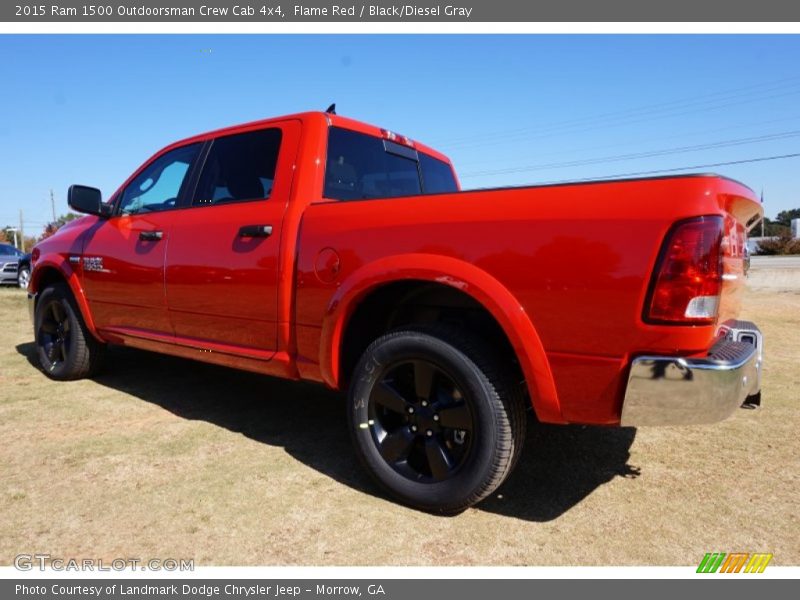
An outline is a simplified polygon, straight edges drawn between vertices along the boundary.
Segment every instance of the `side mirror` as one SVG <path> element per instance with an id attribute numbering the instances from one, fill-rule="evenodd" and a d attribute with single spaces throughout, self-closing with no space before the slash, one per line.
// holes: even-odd
<path id="1" fill-rule="evenodd" d="M 68 205 L 78 212 L 105 217 L 109 216 L 109 207 L 103 204 L 100 190 L 92 187 L 80 185 L 71 185 L 68 191 Z"/>

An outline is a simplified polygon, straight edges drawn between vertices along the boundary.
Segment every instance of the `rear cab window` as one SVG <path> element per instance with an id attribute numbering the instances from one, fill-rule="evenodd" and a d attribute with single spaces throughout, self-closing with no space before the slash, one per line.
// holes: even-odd
<path id="1" fill-rule="evenodd" d="M 329 133 L 324 192 L 326 198 L 345 201 L 352 200 L 388 198 L 423 194 L 457 192 L 458 186 L 449 164 L 406 145 L 339 127 L 329 127 Z"/>

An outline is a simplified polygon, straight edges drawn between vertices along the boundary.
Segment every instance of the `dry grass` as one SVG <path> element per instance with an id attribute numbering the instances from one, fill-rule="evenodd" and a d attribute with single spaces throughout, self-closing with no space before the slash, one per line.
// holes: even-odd
<path id="1" fill-rule="evenodd" d="M 0 564 L 9 564 L 17 553 L 45 552 L 62 557 L 192 557 L 198 565 L 292 564 L 413 565 L 696 564 L 706 551 L 773 551 L 775 564 L 800 564 L 798 508 L 798 414 L 800 293 L 749 292 L 744 316 L 758 321 L 767 335 L 764 410 L 738 412 L 729 421 L 713 426 L 638 430 L 546 427 L 530 431 L 526 451 L 516 472 L 495 497 L 455 518 L 436 517 L 401 507 L 381 497 L 357 465 L 346 431 L 341 398 L 322 389 L 125 349 L 114 350 L 110 367 L 97 380 L 54 384 L 31 365 L 32 345 L 23 292 L 0 289 L 0 472 Z"/>

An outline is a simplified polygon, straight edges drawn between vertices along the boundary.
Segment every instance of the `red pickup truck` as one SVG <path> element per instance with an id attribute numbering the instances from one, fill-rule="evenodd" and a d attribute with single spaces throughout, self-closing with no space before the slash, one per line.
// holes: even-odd
<path id="1" fill-rule="evenodd" d="M 467 191 L 461 191 L 450 161 L 439 152 L 399 134 L 333 114 L 313 112 L 260 121 L 200 135 L 168 146 L 146 162 L 104 203 L 97 188 L 71 186 L 69 205 L 86 214 L 34 248 L 29 300 L 40 364 L 47 375 L 58 381 L 91 376 L 100 365 L 107 344 L 126 345 L 286 378 L 316 381 L 348 393 L 349 422 L 357 454 L 368 471 L 394 497 L 417 508 L 455 514 L 491 494 L 513 469 L 523 443 L 527 408 L 542 422 L 616 426 L 703 423 L 724 419 L 745 402 L 759 402 L 762 337 L 755 324 L 736 320 L 747 265 L 746 234 L 763 213 L 750 188 L 713 174 Z"/>

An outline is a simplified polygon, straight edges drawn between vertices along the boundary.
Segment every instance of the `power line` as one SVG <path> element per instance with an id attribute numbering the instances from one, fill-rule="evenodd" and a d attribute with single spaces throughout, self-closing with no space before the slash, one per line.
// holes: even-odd
<path id="1" fill-rule="evenodd" d="M 681 117 L 686 115 L 711 111 L 717 111 L 723 108 L 749 103 L 754 100 L 745 100 L 684 111 L 630 120 L 624 120 L 609 121 L 605 123 L 601 122 L 594 125 L 577 125 L 556 130 L 546 131 L 540 134 L 532 136 L 517 134 L 500 139 L 467 143 L 456 146 L 451 145 L 450 148 L 486 147 L 515 142 L 531 141 L 539 139 L 550 138 L 571 133 L 600 130 L 612 127 L 625 127 L 636 124 L 667 118 Z M 757 100 L 765 100 L 800 94 L 800 89 L 793 91 L 757 99 Z"/>
<path id="2" fill-rule="evenodd" d="M 722 162 L 688 166 L 666 169 L 633 172 L 604 176 L 577 179 L 550 181 L 537 183 L 536 185 L 542 185 L 559 184 L 563 183 L 593 181 L 612 179 L 618 179 L 683 171 L 689 171 L 724 166 L 728 166 L 740 164 L 751 163 L 800 157 L 800 152 L 788 154 L 753 158 Z"/>
<path id="3" fill-rule="evenodd" d="M 611 162 L 625 161 L 683 153 L 699 151 L 786 139 L 800 136 L 800 129 L 785 132 L 741 138 L 688 146 L 684 146 L 641 152 L 567 161 L 490 170 L 486 170 L 463 173 L 461 176 L 466 178 L 471 177 L 490 175 L 508 174 L 541 170 L 600 164 Z"/>
<path id="4" fill-rule="evenodd" d="M 568 120 L 542 127 L 524 127 L 497 132 L 464 137 L 444 142 L 439 141 L 438 145 L 450 147 L 491 146 L 513 139 L 520 141 L 548 137 L 574 130 L 586 131 L 616 125 L 626 125 L 708 111 L 763 100 L 768 100 L 798 94 L 800 90 L 796 89 L 792 91 L 764 96 L 762 93 L 797 87 L 800 82 L 787 85 L 748 86 L 742 90 L 758 86 L 758 90 L 744 94 L 735 94 L 725 92 L 701 96 L 730 96 L 712 100 L 705 100 L 688 102 L 684 100 L 652 105 L 660 108 L 644 107 Z M 734 100 L 754 95 L 755 97 L 719 104 L 712 104 L 721 100 Z M 795 77 L 783 81 L 789 81 L 799 79 Z M 693 106 L 700 107 L 684 110 Z M 628 117 L 644 117 L 631 119 Z"/>
<path id="5" fill-rule="evenodd" d="M 689 132 L 666 136 L 659 136 L 660 141 L 700 137 L 704 137 L 710 134 L 733 130 L 742 130 L 759 126 L 800 120 L 800 113 L 792 116 L 769 120 L 732 125 L 710 129 L 693 129 Z M 598 150 L 610 148 L 641 145 L 643 143 L 653 141 L 651 136 L 644 140 L 631 140 L 587 147 L 574 147 L 554 152 L 547 150 L 547 157 L 556 156 L 567 154 L 573 155 Z M 478 161 L 463 162 L 459 161 L 458 166 L 462 168 L 469 166 L 474 167 L 478 165 L 485 166 L 494 162 L 504 162 L 502 157 L 495 161 L 486 159 Z"/>
<path id="6" fill-rule="evenodd" d="M 771 82 L 755 84 L 719 92 L 714 92 L 667 102 L 659 103 L 633 108 L 570 119 L 544 127 L 534 126 L 516 128 L 485 134 L 477 134 L 442 140 L 438 144 L 456 146 L 472 141 L 492 139 L 500 137 L 516 136 L 520 134 L 539 130 L 545 132 L 611 119 L 616 120 L 628 116 L 637 116 L 668 111 L 681 110 L 687 107 L 723 100 L 754 95 L 758 96 L 766 92 L 795 87 L 800 84 L 800 75 Z M 741 93 L 747 90 L 754 90 L 749 92 Z"/>
<path id="7" fill-rule="evenodd" d="M 25 222 L 26 224 L 46 226 L 50 223 L 46 221 L 28 220 L 26 217 Z M 17 218 L 17 217 L 11 218 L 13 217 L 7 217 L 2 219 L 2 221 L 6 221 L 9 222 Z"/>

